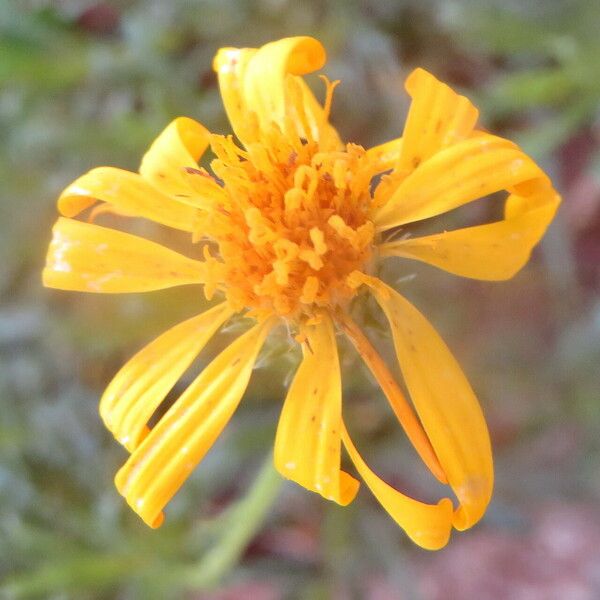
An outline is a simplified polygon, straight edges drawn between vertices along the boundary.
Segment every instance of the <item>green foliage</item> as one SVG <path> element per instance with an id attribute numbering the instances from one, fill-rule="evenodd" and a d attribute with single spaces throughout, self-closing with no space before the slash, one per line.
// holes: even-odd
<path id="1" fill-rule="evenodd" d="M 600 8 L 594 0 L 552 1 L 540 3 L 493 2 L 479 3 L 468 1 L 459 3 L 461 10 L 453 16 L 456 27 L 466 39 L 470 48 L 507 63 L 511 68 L 500 73 L 493 80 L 485 97 L 485 105 L 492 115 L 505 118 L 509 115 L 542 114 L 535 127 L 522 133 L 520 142 L 530 151 L 536 154 L 547 154 L 558 147 L 567 137 L 595 119 L 600 101 L 600 40 L 597 30 Z"/>

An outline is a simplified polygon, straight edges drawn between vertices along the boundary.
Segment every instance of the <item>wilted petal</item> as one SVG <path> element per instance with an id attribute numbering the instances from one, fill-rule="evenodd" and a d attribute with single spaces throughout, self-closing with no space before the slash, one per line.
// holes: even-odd
<path id="1" fill-rule="evenodd" d="M 363 480 L 383 507 L 415 543 L 424 548 L 430 550 L 440 549 L 447 544 L 452 526 L 453 509 L 452 503 L 448 498 L 444 498 L 434 505 L 421 502 L 403 494 L 389 485 L 373 472 L 365 462 L 351 440 L 346 428 L 342 425 L 342 433 L 344 445 Z"/>

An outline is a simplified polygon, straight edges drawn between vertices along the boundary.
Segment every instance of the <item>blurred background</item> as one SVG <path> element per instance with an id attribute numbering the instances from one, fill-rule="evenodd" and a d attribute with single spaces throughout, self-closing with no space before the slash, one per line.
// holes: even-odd
<path id="1" fill-rule="evenodd" d="M 600 597 L 600 201 L 600 3 L 596 0 L 257 0 L 129 0 L 106 2 L 86 0 L 0 0 L 0 597 L 67 599 L 367 599 L 371 600 L 528 599 L 594 600 Z M 258 368 L 245 400 L 219 442 L 167 510 L 166 525 L 154 532 L 144 526 L 117 494 L 111 479 L 127 456 L 102 425 L 96 409 L 102 390 L 125 359 L 172 324 L 201 310 L 205 301 L 193 286 L 133 296 L 97 296 L 44 290 L 39 278 L 56 213 L 55 198 L 68 183 L 93 166 L 112 165 L 135 170 L 151 139 L 175 116 L 189 115 L 219 133 L 228 131 L 210 60 L 220 46 L 255 46 L 280 37 L 300 34 L 316 35 L 329 50 L 328 77 L 342 79 L 334 100 L 333 119 L 346 139 L 368 146 L 399 136 L 408 105 L 402 82 L 411 68 L 422 65 L 472 98 L 480 108 L 484 127 L 516 140 L 548 171 L 565 199 L 557 218 L 529 265 L 511 282 L 487 283 L 462 279 L 407 261 L 393 261 L 384 274 L 430 318 L 457 356 L 484 406 L 494 444 L 497 482 L 494 500 L 483 522 L 467 533 L 455 533 L 448 547 L 434 554 L 413 546 L 364 488 L 350 508 L 340 508 L 288 482 L 274 489 L 261 470 L 271 447 L 286 380 L 298 354 L 275 342 L 268 350 L 268 368 Z M 366 460 L 391 483 L 426 498 L 432 484 L 406 444 L 386 403 L 349 347 L 342 347 L 346 416 Z M 497 214 L 499 203 L 476 203 L 460 215 L 461 222 L 478 222 Z M 133 221 L 127 227 L 170 243 L 167 232 Z M 384 352 L 390 346 L 369 306 L 364 311 Z M 230 330 L 200 359 L 200 364 L 236 333 Z"/>

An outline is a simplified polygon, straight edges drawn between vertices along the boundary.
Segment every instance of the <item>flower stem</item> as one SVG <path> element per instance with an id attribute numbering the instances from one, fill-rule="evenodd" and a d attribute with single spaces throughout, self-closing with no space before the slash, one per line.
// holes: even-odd
<path id="1" fill-rule="evenodd" d="M 397 418 L 420 457 L 435 477 L 441 482 L 447 484 L 447 479 L 445 473 L 417 416 L 398 385 L 394 377 L 379 354 L 357 324 L 346 313 L 338 313 L 336 317 L 337 322 L 362 358 L 386 396 Z"/>
<path id="2" fill-rule="evenodd" d="M 237 563 L 250 542 L 264 521 L 270 509 L 280 490 L 283 480 L 274 467 L 271 452 L 262 467 L 248 494 L 234 506 L 230 510 L 227 520 L 228 526 L 218 541 L 204 556 L 194 571 L 188 574 L 186 578 L 186 585 L 195 589 L 209 589 L 217 585 L 220 581 Z"/>

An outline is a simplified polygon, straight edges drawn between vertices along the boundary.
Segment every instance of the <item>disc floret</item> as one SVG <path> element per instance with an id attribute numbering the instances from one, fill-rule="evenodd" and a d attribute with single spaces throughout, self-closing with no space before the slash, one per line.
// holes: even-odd
<path id="1" fill-rule="evenodd" d="M 211 145 L 216 158 L 211 165 L 213 172 L 222 183 L 224 199 L 213 206 L 202 226 L 216 246 L 213 256 L 219 278 L 216 288 L 222 289 L 234 309 L 248 308 L 258 313 L 295 317 L 312 314 L 317 307 L 332 307 L 345 304 L 357 292 L 345 281 L 352 271 L 366 269 L 372 256 L 375 227 L 369 219 L 369 210 L 372 204 L 371 183 L 378 168 L 361 146 L 349 144 L 341 148 L 323 148 L 317 141 L 284 132 L 275 124 L 243 150 L 230 137 L 213 136 Z"/>

